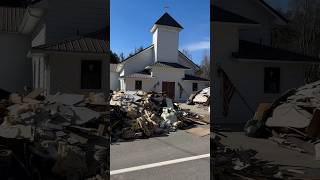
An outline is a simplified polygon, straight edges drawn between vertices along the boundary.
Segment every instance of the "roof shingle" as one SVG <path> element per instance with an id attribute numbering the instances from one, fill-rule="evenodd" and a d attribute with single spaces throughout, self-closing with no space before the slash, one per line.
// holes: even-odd
<path id="1" fill-rule="evenodd" d="M 211 6 L 211 21 L 224 22 L 236 23 L 247 24 L 259 24 L 259 23 L 247 18 L 241 16 L 232 12 L 228 11 L 216 6 L 212 5 Z"/>
<path id="2" fill-rule="evenodd" d="M 187 80 L 202 81 L 210 81 L 210 80 L 203 78 L 199 77 L 186 74 L 185 73 L 185 78 L 183 78 L 183 80 Z"/>
<path id="3" fill-rule="evenodd" d="M 183 29 L 183 27 L 174 19 L 167 13 L 166 13 L 160 17 L 156 22 L 155 24 L 159 25 L 163 25 L 175 27 Z"/>

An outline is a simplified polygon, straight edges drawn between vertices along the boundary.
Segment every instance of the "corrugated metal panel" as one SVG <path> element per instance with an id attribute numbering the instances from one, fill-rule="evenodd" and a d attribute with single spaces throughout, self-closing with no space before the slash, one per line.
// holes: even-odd
<path id="1" fill-rule="evenodd" d="M 26 9 L 22 8 L 6 7 L 0 7 L 0 31 L 5 32 L 18 32 L 18 30 L 19 26 L 23 19 Z"/>
<path id="2" fill-rule="evenodd" d="M 83 38 L 73 39 L 75 40 L 69 40 L 52 44 L 48 44 L 35 47 L 32 49 L 39 50 L 53 51 L 70 52 L 87 53 L 91 53 L 104 54 L 108 53 L 108 45 L 106 40 L 97 39 L 85 37 L 81 37 Z"/>

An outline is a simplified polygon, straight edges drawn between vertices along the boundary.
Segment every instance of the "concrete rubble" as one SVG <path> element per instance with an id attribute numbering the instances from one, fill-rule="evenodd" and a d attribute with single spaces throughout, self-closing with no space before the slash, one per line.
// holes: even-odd
<path id="1" fill-rule="evenodd" d="M 109 171 L 108 154 L 109 156 L 109 131 L 108 133 L 109 122 L 107 119 L 107 95 L 102 93 L 91 93 L 86 95 L 58 93 L 54 95 L 44 96 L 42 89 L 36 89 L 31 92 L 24 95 L 13 93 L 7 98 L 0 99 L 0 152 L 10 152 L 4 157 L 0 157 L 0 177 L 6 179 L 54 179 L 78 180 L 98 176 L 102 179 L 107 179 Z"/>
<path id="2" fill-rule="evenodd" d="M 210 102 L 210 87 L 206 87 L 208 88 L 205 88 L 201 90 L 200 90 L 194 94 L 191 94 L 188 100 L 187 104 L 192 105 L 197 104 L 206 105 L 204 106 L 209 106 Z"/>
<path id="3" fill-rule="evenodd" d="M 114 142 L 122 139 L 126 140 L 140 138 L 145 138 L 167 134 L 175 131 L 178 129 L 184 129 L 195 126 L 193 124 L 208 124 L 203 119 L 203 117 L 187 110 L 181 109 L 180 107 L 164 94 L 155 92 L 133 91 L 120 91 L 111 93 L 110 104 L 111 136 L 111 140 Z"/>
<path id="4" fill-rule="evenodd" d="M 314 155 L 315 159 L 319 159 L 320 151 L 319 147 L 320 139 L 320 81 L 312 83 L 296 89 L 290 89 L 272 103 L 261 103 L 258 108 L 253 118 L 246 123 L 245 130 L 246 134 L 251 137 L 264 138 L 268 138 L 282 147 L 303 153 L 308 153 Z"/>

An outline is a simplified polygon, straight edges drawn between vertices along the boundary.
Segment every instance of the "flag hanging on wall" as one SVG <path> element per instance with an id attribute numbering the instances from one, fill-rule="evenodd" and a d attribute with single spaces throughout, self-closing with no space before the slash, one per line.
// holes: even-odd
<path id="1" fill-rule="evenodd" d="M 223 102 L 223 115 L 226 117 L 228 114 L 230 102 L 235 91 L 236 90 L 235 87 L 230 80 L 228 76 L 224 71 L 223 69 L 219 68 L 219 70 L 222 75 L 222 80 Z"/>

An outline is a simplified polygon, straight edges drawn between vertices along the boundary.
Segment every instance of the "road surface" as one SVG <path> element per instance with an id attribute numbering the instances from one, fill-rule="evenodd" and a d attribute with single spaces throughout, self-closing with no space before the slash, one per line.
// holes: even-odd
<path id="1" fill-rule="evenodd" d="M 193 135 L 179 129 L 177 132 L 172 133 L 168 136 L 160 137 L 156 137 L 128 142 L 122 142 L 111 145 L 110 158 L 111 180 L 162 180 L 164 179 L 168 180 L 172 179 L 177 180 L 192 180 L 190 179 L 206 180 L 210 180 L 210 136 L 200 137 Z"/>

